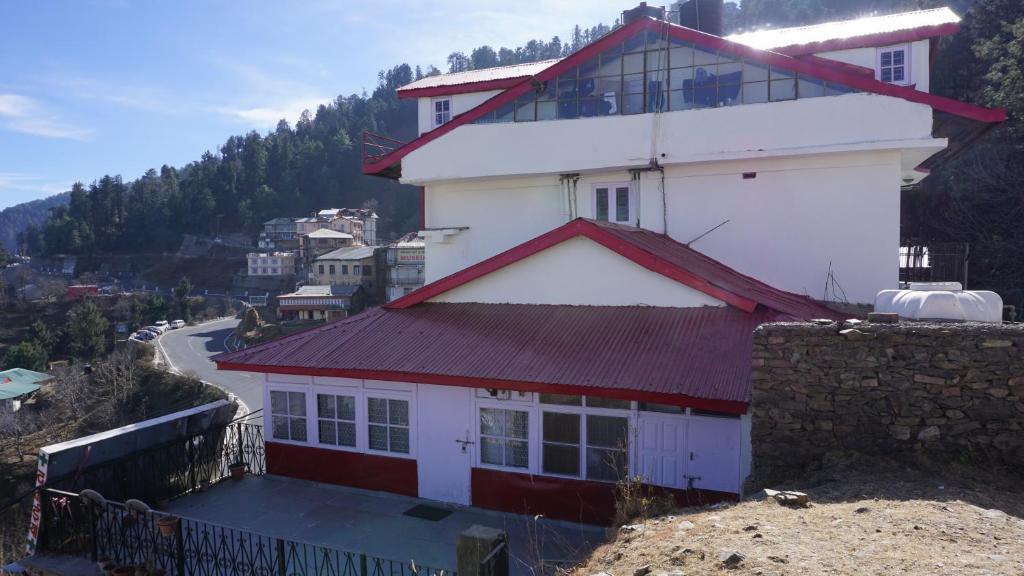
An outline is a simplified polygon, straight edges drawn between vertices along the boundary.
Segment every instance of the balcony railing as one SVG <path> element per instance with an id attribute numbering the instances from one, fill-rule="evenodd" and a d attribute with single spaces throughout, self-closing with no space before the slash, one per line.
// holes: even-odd
<path id="1" fill-rule="evenodd" d="M 130 454 L 124 457 L 87 468 L 69 477 L 48 480 L 47 487 L 76 492 L 89 488 L 115 500 L 138 499 L 148 502 L 166 501 L 197 490 L 230 476 L 229 466 L 236 462 L 245 462 L 249 473 L 259 475 L 266 474 L 263 429 L 261 425 L 238 421 L 168 443 Z M 250 413 L 246 418 L 258 418 L 258 413 Z"/>
<path id="2" fill-rule="evenodd" d="M 139 510 L 118 502 L 100 501 L 69 492 L 44 488 L 42 492 L 42 512 L 39 550 L 52 553 L 76 555 L 96 561 L 107 556 L 115 565 L 133 565 L 162 570 L 169 576 L 246 576 L 250 575 L 361 576 L 438 576 L 443 570 L 335 548 L 299 542 L 150 510 Z"/>
<path id="3" fill-rule="evenodd" d="M 380 161 L 390 153 L 405 144 L 403 141 L 366 131 L 362 133 L 362 160 L 364 166 L 370 165 Z"/>

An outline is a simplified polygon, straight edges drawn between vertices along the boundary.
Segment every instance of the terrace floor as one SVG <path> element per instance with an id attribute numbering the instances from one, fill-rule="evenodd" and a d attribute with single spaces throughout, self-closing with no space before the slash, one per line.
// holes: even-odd
<path id="1" fill-rule="evenodd" d="M 172 501 L 165 510 L 178 515 L 268 536 L 361 553 L 397 561 L 413 560 L 419 565 L 455 570 L 456 565 L 455 546 L 458 534 L 474 524 L 505 530 L 508 537 L 511 574 L 524 576 L 538 574 L 541 565 L 550 573 L 553 567 L 575 564 L 605 540 L 605 529 L 596 526 L 541 519 L 474 508 L 449 505 L 403 496 L 270 475 L 262 476 L 247 475 L 241 482 L 224 481 L 203 492 Z M 451 514 L 437 521 L 408 516 L 403 513 L 419 503 L 450 510 Z"/>

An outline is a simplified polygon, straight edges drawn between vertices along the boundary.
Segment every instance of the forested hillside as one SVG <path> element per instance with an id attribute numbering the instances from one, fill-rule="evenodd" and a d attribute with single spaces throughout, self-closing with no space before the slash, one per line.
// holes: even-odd
<path id="1" fill-rule="evenodd" d="M 52 196 L 8 207 L 0 211 L 0 246 L 10 252 L 15 252 L 18 248 L 17 242 L 19 233 L 29 226 L 43 226 L 50 216 L 50 209 L 57 206 L 67 204 L 69 195 L 67 192 Z"/>
<path id="2" fill-rule="evenodd" d="M 114 252 L 175 249 L 184 233 L 255 232 L 262 221 L 278 215 L 299 216 L 321 207 L 374 205 L 380 214 L 383 236 L 415 229 L 418 207 L 415 189 L 360 174 L 360 132 L 367 130 L 404 139 L 415 136 L 415 103 L 397 100 L 394 89 L 437 68 L 401 65 L 380 73 L 377 87 L 371 95 L 340 96 L 332 103 L 304 115 L 293 128 L 283 121 L 269 134 L 252 133 L 230 137 L 221 149 L 180 168 L 165 166 L 128 182 L 117 176 L 104 176 L 88 186 L 76 185 L 67 207 L 57 207 L 44 227 L 29 229 L 23 238 L 36 253 Z M 918 242 L 941 241 L 970 242 L 970 285 L 998 290 L 1009 303 L 1024 305 L 1024 264 L 1018 254 L 1024 253 L 1024 132 L 1018 119 L 1024 114 L 1024 1 L 1011 0 L 746 0 L 725 5 L 726 30 L 747 30 L 765 26 L 791 26 L 858 16 L 948 5 L 964 17 L 960 34 L 942 40 L 934 65 L 933 92 L 981 105 L 1007 107 L 1012 119 L 927 179 L 922 189 L 903 195 L 903 235 Z M 517 48 L 480 47 L 452 52 L 445 63 L 448 72 L 562 57 L 610 30 L 606 24 L 588 28 L 568 28 L 567 39 L 532 40 Z"/>

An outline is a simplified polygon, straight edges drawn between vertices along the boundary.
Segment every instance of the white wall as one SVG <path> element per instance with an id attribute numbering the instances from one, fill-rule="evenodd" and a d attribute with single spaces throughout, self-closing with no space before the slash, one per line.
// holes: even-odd
<path id="1" fill-rule="evenodd" d="M 834 277 L 852 302 L 872 302 L 877 291 L 898 285 L 900 154 L 894 150 L 694 164 L 666 167 L 663 199 L 659 172 L 646 173 L 638 185 L 640 226 L 662 233 L 667 220 L 669 236 L 686 243 L 726 220 L 730 221 L 694 244 L 694 248 L 746 274 L 780 288 L 821 298 L 831 262 Z M 427 227 L 470 226 L 445 242 L 426 242 L 426 282 L 431 282 L 515 246 L 565 223 L 569 219 L 565 192 L 556 175 L 440 183 L 427 186 Z M 631 180 L 628 170 L 585 173 L 577 185 L 578 215 L 594 218 L 592 184 Z M 508 298 L 510 292 L 494 285 L 495 298 Z M 743 173 L 756 172 L 756 179 L 743 179 Z"/>
<path id="2" fill-rule="evenodd" d="M 571 239 L 434 298 L 432 302 L 458 302 L 609 306 L 633 306 L 637 305 L 677 307 L 724 306 L 723 302 L 647 269 L 586 238 L 580 237 Z"/>
<path id="3" fill-rule="evenodd" d="M 925 92 L 930 91 L 930 65 L 929 61 L 930 45 L 929 40 L 920 40 L 910 44 L 910 61 L 909 76 L 911 84 L 916 84 L 916 89 Z M 862 48 L 818 53 L 816 56 L 835 60 L 876 70 L 878 48 L 874 47 Z"/>
<path id="4" fill-rule="evenodd" d="M 420 184 L 445 180 L 549 173 L 553 174 L 645 166 L 655 157 L 662 165 L 744 158 L 792 155 L 870 147 L 904 148 L 910 142 L 931 141 L 932 111 L 929 106 L 891 97 L 859 93 L 791 101 L 664 113 L 519 123 L 465 125 L 417 149 L 403 159 L 403 183 Z M 944 142 L 935 142 L 936 150 L 944 147 Z"/>
<path id="5" fill-rule="evenodd" d="M 427 97 L 417 99 L 418 113 L 418 134 L 422 134 L 433 129 L 433 100 L 441 98 L 451 98 L 451 113 L 452 117 L 476 107 L 488 99 L 501 92 L 500 90 L 458 94 L 433 98 Z"/>

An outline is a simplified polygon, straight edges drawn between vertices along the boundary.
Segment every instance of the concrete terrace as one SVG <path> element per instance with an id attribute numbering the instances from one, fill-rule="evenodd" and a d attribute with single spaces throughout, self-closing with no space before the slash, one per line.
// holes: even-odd
<path id="1" fill-rule="evenodd" d="M 474 508 L 448 505 L 421 499 L 319 483 L 279 476 L 247 476 L 240 482 L 224 481 L 206 491 L 172 501 L 166 509 L 171 513 L 239 530 L 405 562 L 413 560 L 419 565 L 454 570 L 456 566 L 455 545 L 458 534 L 475 524 L 501 529 L 508 534 L 511 573 L 524 576 L 537 574 L 542 562 L 549 574 L 557 566 L 568 566 L 584 558 L 606 538 L 604 529 L 596 526 L 541 519 Z M 402 514 L 418 503 L 449 510 L 451 514 L 437 522 Z"/>

